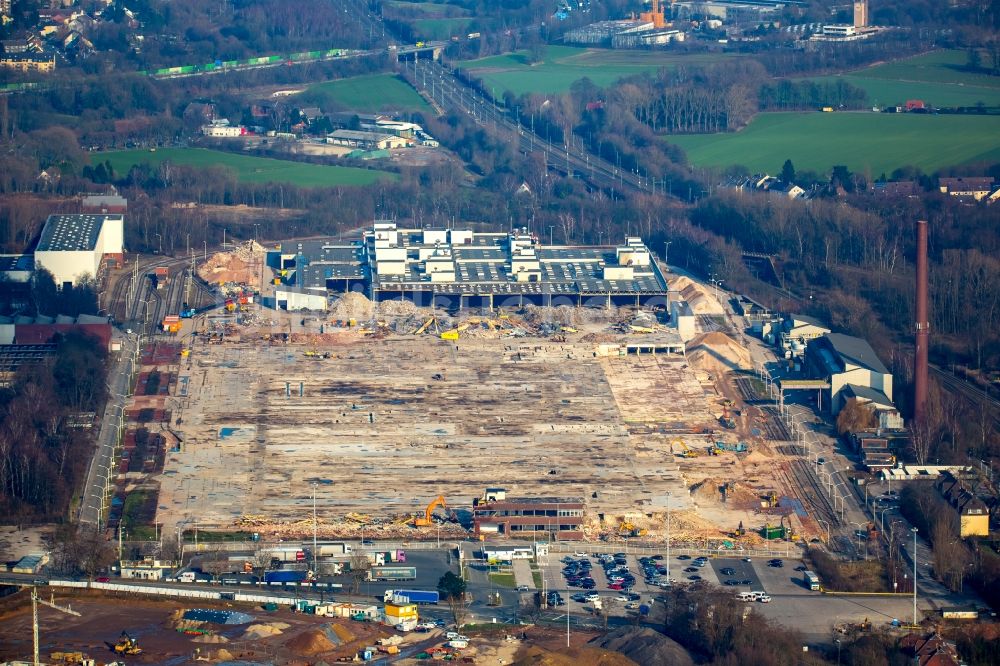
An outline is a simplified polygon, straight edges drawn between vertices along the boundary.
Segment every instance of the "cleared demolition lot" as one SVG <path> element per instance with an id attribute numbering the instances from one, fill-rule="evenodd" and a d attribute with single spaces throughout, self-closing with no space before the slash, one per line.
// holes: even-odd
<path id="1" fill-rule="evenodd" d="M 658 428 L 634 427 L 648 421 L 688 430 L 712 424 L 706 393 L 680 356 L 596 357 L 593 343 L 555 343 L 541 339 L 448 341 L 402 336 L 323 347 L 328 359 L 301 345 L 195 345 L 178 372 L 187 393 L 176 428 L 183 442 L 180 452 L 168 453 L 156 520 L 161 524 L 229 528 L 247 517 L 267 522 L 311 524 L 313 483 L 322 523 L 336 532 L 339 519 L 350 513 L 382 517 L 409 516 L 440 494 L 455 508 L 469 507 L 488 485 L 506 487 L 510 496 L 584 497 L 593 513 L 651 512 L 670 491 L 674 508 L 684 509 L 688 492 L 667 438 Z"/>

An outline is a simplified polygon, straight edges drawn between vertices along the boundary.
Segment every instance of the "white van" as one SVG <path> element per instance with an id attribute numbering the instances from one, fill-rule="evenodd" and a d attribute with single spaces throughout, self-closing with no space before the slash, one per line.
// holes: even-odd
<path id="1" fill-rule="evenodd" d="M 750 593 L 752 597 L 753 602 L 754 601 L 759 601 L 761 597 L 767 596 L 765 592 L 761 591 L 753 591 Z"/>
<path id="2" fill-rule="evenodd" d="M 191 571 L 187 571 L 180 574 L 177 578 L 177 582 L 187 583 L 191 583 L 195 582 L 196 576 L 195 572 Z"/>
<path id="3" fill-rule="evenodd" d="M 745 602 L 753 600 L 752 593 L 748 592 L 740 592 L 737 596 L 737 600 Z"/>
<path id="4" fill-rule="evenodd" d="M 759 602 L 764 603 L 768 603 L 772 600 L 770 596 L 766 594 L 762 594 L 758 599 Z"/>

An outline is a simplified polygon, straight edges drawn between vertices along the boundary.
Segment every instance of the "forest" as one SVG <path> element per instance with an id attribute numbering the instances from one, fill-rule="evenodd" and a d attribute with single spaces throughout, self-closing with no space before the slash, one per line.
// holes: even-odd
<path id="1" fill-rule="evenodd" d="M 90 419 L 103 406 L 106 395 L 105 379 L 107 370 L 106 352 L 98 340 L 85 334 L 70 332 L 60 338 L 55 355 L 46 363 L 21 366 L 9 387 L 0 390 L 0 513 L 21 524 L 63 519 L 74 495 L 80 486 L 92 453 L 94 431 L 77 425 Z"/>

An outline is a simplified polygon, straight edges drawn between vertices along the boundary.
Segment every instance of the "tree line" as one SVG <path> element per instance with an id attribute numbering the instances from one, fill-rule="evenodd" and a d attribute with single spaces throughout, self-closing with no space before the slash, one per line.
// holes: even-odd
<path id="1" fill-rule="evenodd" d="M 54 357 L 42 363 L 21 366 L 8 388 L 0 389 L 0 512 L 20 522 L 50 521 L 63 518 L 73 495 L 82 482 L 93 448 L 93 430 L 78 427 L 82 415 L 95 413 L 103 406 L 106 396 L 107 355 L 99 340 L 83 333 L 71 332 L 61 336 Z"/>

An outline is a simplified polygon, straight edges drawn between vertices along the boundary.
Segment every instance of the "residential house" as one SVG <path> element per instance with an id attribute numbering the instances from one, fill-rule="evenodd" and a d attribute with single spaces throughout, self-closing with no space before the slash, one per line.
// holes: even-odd
<path id="1" fill-rule="evenodd" d="M 961 177 L 947 178 L 943 177 L 939 179 L 939 190 L 943 193 L 958 197 L 969 198 L 979 201 L 990 195 L 993 190 L 993 177 Z"/>
<path id="2" fill-rule="evenodd" d="M 960 537 L 989 536 L 989 511 L 986 504 L 963 480 L 949 472 L 942 474 L 936 485 L 938 490 L 947 503 L 959 513 L 960 519 Z"/>
<path id="3" fill-rule="evenodd" d="M 740 191 L 749 190 L 767 192 L 781 195 L 791 199 L 803 197 L 806 193 L 804 189 L 792 183 L 785 183 L 778 178 L 763 174 L 756 174 L 749 177 L 740 177 L 731 180 L 723 186 Z"/>
<path id="4" fill-rule="evenodd" d="M 55 55 L 47 55 L 27 54 L 0 55 L 0 69 L 8 69 L 17 70 L 23 72 L 52 72 L 55 68 Z"/>
<path id="5" fill-rule="evenodd" d="M 829 388 L 825 390 L 831 413 L 837 415 L 849 396 L 843 391 L 850 385 L 868 388 L 880 395 L 865 393 L 879 404 L 892 404 L 892 376 L 866 340 L 838 333 L 830 333 L 811 340 L 805 351 L 805 371 L 813 377 L 828 381 Z M 859 391 L 853 390 L 852 394 L 856 396 Z"/>
<path id="6" fill-rule="evenodd" d="M 879 196 L 896 197 L 901 197 L 912 196 L 918 194 L 920 189 L 917 183 L 911 180 L 905 181 L 881 181 L 874 183 L 872 187 L 873 193 Z"/>
<path id="7" fill-rule="evenodd" d="M 939 634 L 935 632 L 929 635 L 909 634 L 901 639 L 900 648 L 914 659 L 914 663 L 918 666 L 957 666 L 961 663 L 954 643 L 947 641 Z"/>

